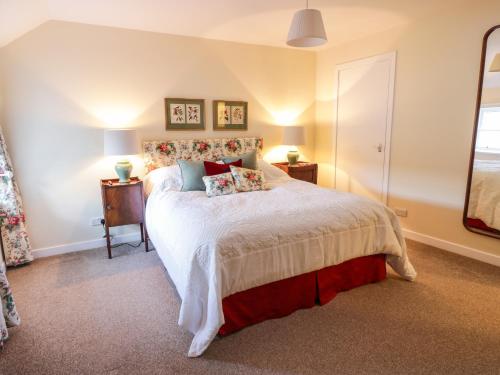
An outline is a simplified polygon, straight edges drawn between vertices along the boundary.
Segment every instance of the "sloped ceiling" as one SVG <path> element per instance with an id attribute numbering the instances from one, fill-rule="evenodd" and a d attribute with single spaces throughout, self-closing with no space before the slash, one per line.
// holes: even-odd
<path id="1" fill-rule="evenodd" d="M 48 0 L 0 0 L 0 47 L 5 45 L 16 39 L 25 33 L 35 28 L 49 19 L 48 4 Z"/>
<path id="2" fill-rule="evenodd" d="M 0 0 L 0 47 L 5 45 L 48 20 L 59 20 L 166 33 L 264 45 L 286 47 L 285 41 L 289 25 L 294 12 L 305 7 L 305 0 L 110 0 Z M 457 4 L 458 0 L 309 0 L 309 8 L 318 8 L 322 11 L 329 41 L 328 45 L 338 44 L 409 23 L 412 19 L 442 10 L 451 4 Z"/>

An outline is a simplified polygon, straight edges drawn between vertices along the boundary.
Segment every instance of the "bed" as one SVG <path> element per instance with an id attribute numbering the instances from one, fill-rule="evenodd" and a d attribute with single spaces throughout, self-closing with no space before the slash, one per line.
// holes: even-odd
<path id="1" fill-rule="evenodd" d="M 297 309 L 327 302 L 339 291 L 385 278 L 385 265 L 386 261 L 404 280 L 415 280 L 416 273 L 407 256 L 406 247 L 397 218 L 392 211 L 383 205 L 365 198 L 292 179 L 281 170 L 260 160 L 259 167 L 264 173 L 270 190 L 235 194 L 210 198 L 202 191 L 180 192 L 179 170 L 174 167 L 160 168 L 175 164 L 176 158 L 193 159 L 219 159 L 224 155 L 238 155 L 252 149 L 262 150 L 262 138 L 244 138 L 196 141 L 146 142 L 144 146 L 146 163 L 151 171 L 145 178 L 145 188 L 148 193 L 146 219 L 149 235 L 182 300 L 179 316 L 179 325 L 194 335 L 188 354 L 191 358 L 201 355 L 217 334 L 225 334 L 270 317 L 279 317 Z M 279 307 L 282 311 L 266 311 Z M 250 311 L 250 320 L 244 315 Z"/>
<path id="2" fill-rule="evenodd" d="M 474 167 L 469 200 L 469 208 L 467 214 L 468 218 L 468 222 L 471 226 L 478 227 L 481 229 L 488 230 L 500 231 L 500 160 L 483 160 L 479 159 L 474 161 Z"/>

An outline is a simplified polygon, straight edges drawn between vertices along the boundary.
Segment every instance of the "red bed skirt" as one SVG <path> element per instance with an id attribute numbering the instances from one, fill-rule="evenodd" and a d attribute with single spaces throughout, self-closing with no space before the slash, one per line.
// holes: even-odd
<path id="1" fill-rule="evenodd" d="M 267 284 L 231 295 L 222 300 L 225 323 L 219 330 L 219 335 L 223 336 L 230 334 L 248 326 L 270 319 L 279 318 L 290 314 L 299 309 L 310 308 L 317 304 L 323 305 L 334 299 L 338 292 L 345 291 L 359 286 L 384 280 L 386 276 L 385 254 L 379 254 L 350 260 L 340 264 L 294 277 Z"/>

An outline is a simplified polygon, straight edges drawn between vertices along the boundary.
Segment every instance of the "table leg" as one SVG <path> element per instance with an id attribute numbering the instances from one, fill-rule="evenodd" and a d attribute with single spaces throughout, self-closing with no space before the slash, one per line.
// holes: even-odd
<path id="1" fill-rule="evenodd" d="M 149 250 L 149 241 L 147 230 L 147 228 L 145 224 L 143 224 L 144 230 L 143 236 L 144 236 L 145 247 L 145 251 L 148 252 Z M 142 235 L 142 230 L 141 233 Z"/>
<path id="2" fill-rule="evenodd" d="M 110 236 L 109 232 L 109 228 L 106 224 L 105 227 L 106 239 L 108 255 L 108 259 L 112 259 L 111 246 Z"/>

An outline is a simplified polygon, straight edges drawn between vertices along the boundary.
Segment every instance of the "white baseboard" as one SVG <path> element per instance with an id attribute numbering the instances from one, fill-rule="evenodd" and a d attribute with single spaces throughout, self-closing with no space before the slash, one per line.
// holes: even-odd
<path id="1" fill-rule="evenodd" d="M 419 242 L 460 255 L 493 265 L 500 267 L 500 256 L 462 245 L 423 234 L 406 229 L 403 229 L 403 233 L 406 238 Z"/>
<path id="2" fill-rule="evenodd" d="M 500 256 L 455 243 L 419 233 L 407 229 L 403 229 L 403 233 L 406 238 L 457 254 L 500 267 Z M 105 238 L 101 238 L 92 240 L 79 242 L 36 249 L 32 251 L 34 257 L 39 258 L 92 249 L 105 246 L 106 244 Z M 113 243 L 121 243 L 138 241 L 140 238 L 140 232 L 134 232 L 130 233 L 113 236 Z"/>
<path id="3" fill-rule="evenodd" d="M 93 249 L 105 246 L 106 242 L 105 238 L 101 238 L 92 240 L 73 243 L 41 248 L 32 250 L 32 253 L 35 258 L 47 257 L 57 255 Z M 138 241 L 140 240 L 140 232 L 133 232 L 129 233 L 118 235 L 113 236 L 112 241 L 113 244 Z"/>

